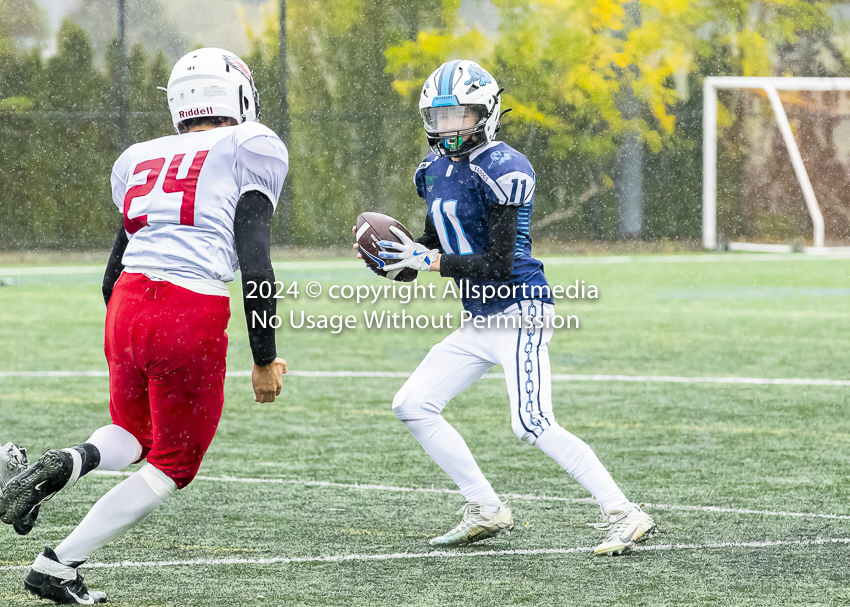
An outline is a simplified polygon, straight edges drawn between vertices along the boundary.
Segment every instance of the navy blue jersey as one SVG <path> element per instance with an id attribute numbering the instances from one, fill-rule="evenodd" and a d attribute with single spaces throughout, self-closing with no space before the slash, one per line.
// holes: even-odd
<path id="1" fill-rule="evenodd" d="M 548 289 L 539 290 L 540 286 L 548 286 L 542 263 L 531 256 L 530 222 L 533 208 L 536 179 L 534 170 L 526 157 L 503 142 L 494 141 L 455 161 L 430 153 L 418 167 L 414 179 L 419 195 L 427 202 L 427 210 L 436 228 L 443 254 L 465 255 L 480 254 L 487 251 L 489 242 L 489 214 L 496 205 L 514 205 L 518 207 L 518 222 L 512 276 L 506 281 L 481 279 L 468 281 L 472 287 L 509 285 L 510 296 L 491 299 L 484 303 L 481 298 L 466 297 L 466 289 L 462 290 L 464 308 L 475 316 L 489 315 L 503 310 L 518 301 L 531 298 L 553 303 Z"/>

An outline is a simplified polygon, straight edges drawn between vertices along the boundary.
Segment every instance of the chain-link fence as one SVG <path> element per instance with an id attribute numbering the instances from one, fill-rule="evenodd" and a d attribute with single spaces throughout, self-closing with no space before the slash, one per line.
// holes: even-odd
<path id="1" fill-rule="evenodd" d="M 67 247 L 108 248 L 118 222 L 108 184 L 111 166 L 126 144 L 173 133 L 164 93 L 155 88 L 166 85 L 171 66 L 184 52 L 200 46 L 222 46 L 240 54 L 252 69 L 261 95 L 262 121 L 284 135 L 291 157 L 290 175 L 274 228 L 274 242 L 320 246 L 344 244 L 355 216 L 366 209 L 386 212 L 419 230 L 425 211 L 412 183 L 412 172 L 428 151 L 417 110 L 418 81 L 445 60 L 462 54 L 490 56 L 489 69 L 523 110 L 506 116 L 499 137 L 529 156 L 538 176 L 533 234 L 537 239 L 615 239 L 621 236 L 615 181 L 635 169 L 617 164 L 616 139 L 598 117 L 562 98 L 557 80 L 540 87 L 558 57 L 538 56 L 533 64 L 512 64 L 513 56 L 500 55 L 499 32 L 513 15 L 485 1 L 462 0 L 452 23 L 442 1 L 370 0 L 361 4 L 334 0 L 205 1 L 163 2 L 156 0 L 40 0 L 62 9 L 47 19 L 19 27 L 27 36 L 0 31 L 0 248 Z M 641 165 L 642 238 L 696 239 L 699 235 L 701 182 L 701 75 L 731 70 L 723 54 L 695 56 L 696 67 L 689 76 L 674 83 L 678 97 L 667 108 L 676 125 L 660 145 L 644 146 Z M 637 105 L 636 125 L 662 132 L 647 104 Z M 401 49 L 425 68 L 389 66 Z M 432 32 L 457 30 L 456 44 L 444 48 Z M 546 116 L 535 109 L 545 93 L 560 103 Z M 286 6 L 285 54 L 280 49 L 280 6 Z M 125 28 L 124 55 L 118 37 L 122 4 Z M 742 208 L 748 193 L 740 188 L 732 204 Z M 565 26 L 551 22 L 545 35 L 559 35 Z M 34 0 L 9 0 L 20 7 L 34 6 Z M 596 137 L 610 152 L 591 150 Z M 466 21 L 480 22 L 481 34 Z"/>

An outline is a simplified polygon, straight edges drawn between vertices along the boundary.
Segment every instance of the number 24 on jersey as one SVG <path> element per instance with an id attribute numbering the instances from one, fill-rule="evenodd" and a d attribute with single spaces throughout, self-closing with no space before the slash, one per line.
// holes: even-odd
<path id="1" fill-rule="evenodd" d="M 166 162 L 166 158 L 158 158 L 138 163 L 133 171 L 133 176 L 148 170 L 145 182 L 129 188 L 126 193 L 123 206 L 124 228 L 131 235 L 147 225 L 149 216 L 155 216 L 155 221 L 194 226 L 195 197 L 199 175 L 209 150 L 197 152 L 186 176 L 178 179 L 177 174 L 185 154 L 176 154 L 171 161 L 161 186 L 161 192 L 165 194 L 182 193 L 182 199 L 178 201 L 173 197 L 154 194 L 148 201 L 147 214 L 130 219 L 130 210 L 134 199 L 151 194 L 157 185 L 160 174 Z"/>

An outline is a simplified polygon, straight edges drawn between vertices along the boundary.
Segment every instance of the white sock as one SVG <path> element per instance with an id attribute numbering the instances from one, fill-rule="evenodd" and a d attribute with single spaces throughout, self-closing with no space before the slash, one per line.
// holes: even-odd
<path id="1" fill-rule="evenodd" d="M 139 459 L 142 452 L 142 448 L 137 439 L 128 431 L 118 425 L 109 425 L 96 430 L 86 442 L 95 445 L 100 453 L 101 459 L 97 469 L 112 471 L 120 471 Z"/>
<path id="2" fill-rule="evenodd" d="M 501 501 L 481 471 L 463 438 L 441 415 L 434 415 L 424 419 L 404 420 L 403 423 L 437 465 L 456 483 L 461 493 L 468 502 L 480 504 L 500 504 Z"/>
<path id="3" fill-rule="evenodd" d="M 591 448 L 582 440 L 555 423 L 545 430 L 533 444 L 554 460 L 592 494 L 606 514 L 627 507 L 630 503 Z"/>
<path id="4" fill-rule="evenodd" d="M 67 565 L 73 563 L 87 560 L 93 552 L 125 533 L 144 519 L 163 503 L 166 498 L 176 490 L 174 482 L 153 466 L 147 465 L 140 470 L 116 486 L 100 499 L 66 540 L 57 547 L 55 552 L 60 562 Z"/>

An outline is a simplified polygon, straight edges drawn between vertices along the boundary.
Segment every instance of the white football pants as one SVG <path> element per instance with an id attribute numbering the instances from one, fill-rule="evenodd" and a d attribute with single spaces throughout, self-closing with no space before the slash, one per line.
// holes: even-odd
<path id="1" fill-rule="evenodd" d="M 510 403 L 512 428 L 519 439 L 539 447 L 590 491 L 607 513 L 630 504 L 590 447 L 558 425 L 552 412 L 551 381 L 548 347 L 554 331 L 551 320 L 554 315 L 554 306 L 534 300 L 526 300 L 511 306 L 502 313 L 489 317 L 489 328 L 477 328 L 471 323 L 455 331 L 432 349 L 394 398 L 393 410 L 436 463 L 454 480 L 467 500 L 476 503 L 491 503 L 499 500 L 488 481 L 484 477 L 462 438 L 441 415 L 442 410 L 453 397 L 467 388 L 496 364 L 503 366 Z M 545 326 L 534 326 L 533 320 L 542 318 Z"/>

